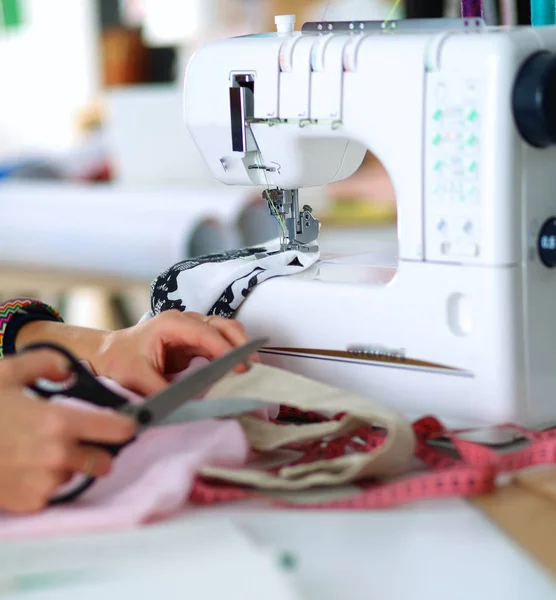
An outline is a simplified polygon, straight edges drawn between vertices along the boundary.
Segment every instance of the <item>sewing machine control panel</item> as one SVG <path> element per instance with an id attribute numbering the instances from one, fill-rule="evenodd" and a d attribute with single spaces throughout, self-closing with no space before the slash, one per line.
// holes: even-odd
<path id="1" fill-rule="evenodd" d="M 483 166 L 481 156 L 481 127 L 483 118 L 481 104 L 480 81 L 476 79 L 448 79 L 441 74 L 430 73 L 426 84 L 427 94 L 424 133 L 425 158 L 424 163 L 425 245 L 426 259 L 453 262 L 477 260 L 481 257 L 481 213 L 482 209 L 481 174 Z"/>

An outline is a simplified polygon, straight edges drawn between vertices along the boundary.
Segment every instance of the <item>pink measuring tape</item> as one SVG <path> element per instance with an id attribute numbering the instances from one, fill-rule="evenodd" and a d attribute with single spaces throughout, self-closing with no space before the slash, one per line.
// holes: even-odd
<path id="1" fill-rule="evenodd" d="M 510 424 L 497 425 L 491 429 L 513 429 L 529 442 L 527 446 L 509 452 L 501 453 L 486 445 L 462 439 L 461 435 L 472 430 L 447 430 L 436 417 L 428 416 L 413 422 L 413 429 L 417 440 L 415 456 L 423 466 L 422 470 L 410 472 L 386 483 L 373 481 L 354 484 L 360 491 L 342 499 L 312 503 L 289 502 L 260 494 L 255 490 L 241 486 L 217 483 L 198 477 L 189 500 L 196 504 L 210 504 L 252 499 L 262 499 L 274 506 L 301 509 L 348 509 L 355 510 L 385 508 L 427 498 L 444 497 L 469 497 L 487 493 L 495 488 L 497 476 L 535 465 L 556 463 L 556 428 L 539 431 L 533 431 Z M 384 442 L 386 433 L 365 425 L 348 435 L 325 442 L 318 440 L 288 447 L 302 452 L 303 456 L 292 464 L 298 464 L 333 458 L 354 452 L 371 452 Z M 331 420 L 315 413 L 303 413 L 288 407 L 282 407 L 279 418 L 293 417 L 299 422 L 321 422 Z M 430 444 L 437 439 L 451 442 L 451 451 Z M 333 420 L 343 419 L 344 415 L 339 414 Z M 452 456 L 454 449 L 459 456 Z"/>

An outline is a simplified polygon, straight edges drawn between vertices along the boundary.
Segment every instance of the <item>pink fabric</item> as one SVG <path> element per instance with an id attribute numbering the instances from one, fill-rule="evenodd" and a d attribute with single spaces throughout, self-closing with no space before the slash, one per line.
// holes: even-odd
<path id="1" fill-rule="evenodd" d="M 21 516 L 11 515 L 0 511 L 0 540 L 74 534 L 102 530 L 123 529 L 169 517 L 182 510 L 186 505 L 195 476 L 200 466 L 208 464 L 239 466 L 246 463 L 249 453 L 249 446 L 241 428 L 235 420 L 208 420 L 154 428 L 146 432 L 135 442 L 123 450 L 114 462 L 113 469 L 109 476 L 99 480 L 79 498 L 71 503 L 48 508 L 37 514 Z M 140 398 L 112 381 L 99 377 L 104 384 L 125 395 L 130 401 L 141 402 Z"/>

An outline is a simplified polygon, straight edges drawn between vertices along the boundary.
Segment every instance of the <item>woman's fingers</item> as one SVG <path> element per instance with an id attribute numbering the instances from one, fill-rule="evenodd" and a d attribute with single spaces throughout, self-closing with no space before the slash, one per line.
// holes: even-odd
<path id="1" fill-rule="evenodd" d="M 217 329 L 208 326 L 200 320 L 189 313 L 181 313 L 177 311 L 166 311 L 156 323 L 154 319 L 148 323 L 152 326 L 158 340 L 167 347 L 180 348 L 178 347 L 203 348 L 211 358 L 219 357 L 232 350 L 234 346 Z"/>
<path id="2" fill-rule="evenodd" d="M 110 471 L 113 458 L 107 451 L 91 446 L 87 446 L 75 441 L 64 441 L 53 442 L 46 446 L 37 460 L 37 464 L 44 466 L 47 470 L 61 474 L 74 473 L 81 473 L 93 477 L 101 477 L 107 475 Z"/>
<path id="3" fill-rule="evenodd" d="M 36 468 L 22 472 L 12 471 L 8 473 L 3 473 L 0 479 L 0 489 L 2 493 L 0 497 L 0 508 L 16 514 L 27 514 L 37 512 L 45 508 L 60 486 L 67 482 L 68 474 L 61 472 L 47 471 Z"/>
<path id="4" fill-rule="evenodd" d="M 38 379 L 60 380 L 69 377 L 65 358 L 52 351 L 26 351 L 20 355 L 3 359 L 0 363 L 0 507 L 11 512 L 26 513 L 38 511 L 45 507 L 61 485 L 77 473 L 97 477 L 108 474 L 112 461 L 111 455 L 100 448 L 84 446 L 83 442 L 125 443 L 132 439 L 136 431 L 136 423 L 132 418 L 107 410 L 100 410 L 56 404 L 30 397 L 26 392 L 26 387 Z"/>
<path id="5" fill-rule="evenodd" d="M 133 418 L 108 410 L 90 410 L 67 406 L 46 404 L 42 432 L 42 437 L 47 439 L 105 443 L 124 443 L 132 439 L 136 433 L 137 425 Z"/>
<path id="6" fill-rule="evenodd" d="M 216 329 L 234 348 L 248 343 L 249 339 L 247 334 L 242 324 L 237 321 L 231 319 L 227 319 L 216 315 L 204 316 L 197 313 L 188 313 L 191 317 L 202 322 L 206 326 Z M 254 354 L 249 359 L 250 362 L 260 362 L 258 354 Z M 247 367 L 244 365 L 238 365 L 235 370 L 239 372 L 245 371 Z"/>
<path id="7" fill-rule="evenodd" d="M 249 339 L 245 330 L 241 324 L 237 321 L 210 314 L 209 316 L 204 316 L 200 319 L 203 324 L 213 327 L 234 346 L 239 346 L 247 343 Z"/>
<path id="8" fill-rule="evenodd" d="M 54 351 L 45 349 L 31 350 L 10 358 L 10 360 L 4 360 L 0 361 L 0 380 L 7 383 L 11 387 L 20 387 L 27 386 L 42 378 L 58 381 L 65 379 L 69 376 L 69 364 L 66 358 Z"/>
<path id="9" fill-rule="evenodd" d="M 135 372 L 128 377 L 128 389 L 138 394 L 145 396 L 150 396 L 162 391 L 168 384 L 168 380 L 162 375 L 154 369 L 152 365 L 148 360 L 143 359 L 140 371 Z"/>

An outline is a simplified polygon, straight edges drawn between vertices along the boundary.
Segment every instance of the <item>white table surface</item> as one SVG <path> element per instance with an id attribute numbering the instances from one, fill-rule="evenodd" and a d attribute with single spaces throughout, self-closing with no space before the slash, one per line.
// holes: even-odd
<path id="1" fill-rule="evenodd" d="M 4 543 L 0 545 L 0 575 L 24 561 L 44 564 L 43 568 L 63 568 L 69 562 L 114 568 L 114 556 L 122 556 L 122 563 L 139 565 L 149 552 L 153 579 L 164 563 L 180 564 L 191 550 L 190 536 L 186 539 L 189 524 L 225 517 L 230 520 L 261 547 L 290 552 L 296 556 L 298 564 L 294 580 L 303 600 L 526 600 L 546 600 L 556 598 L 556 584 L 518 547 L 486 519 L 480 512 L 462 500 L 441 500 L 407 506 L 403 508 L 365 513 L 280 511 L 254 506 L 231 506 L 193 510 L 168 522 L 129 532 L 77 537 L 73 539 Z M 102 591 L 103 598 L 118 600 L 132 596 L 128 578 Z M 75 600 L 75 590 L 62 588 L 54 594 L 30 594 L 33 599 Z"/>
<path id="2" fill-rule="evenodd" d="M 259 542 L 273 545 L 297 554 L 299 558 L 299 588 L 306 600 L 526 600 L 556 599 L 556 585 L 522 550 L 495 527 L 478 511 L 461 500 L 447 501 L 443 500 L 391 510 L 362 513 L 257 512 L 246 514 L 239 510 L 225 509 L 228 514 Z"/>

